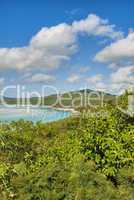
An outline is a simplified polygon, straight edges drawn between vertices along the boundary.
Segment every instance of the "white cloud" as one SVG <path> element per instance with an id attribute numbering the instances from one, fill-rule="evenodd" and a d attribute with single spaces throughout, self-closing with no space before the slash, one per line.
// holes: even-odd
<path id="1" fill-rule="evenodd" d="M 82 73 L 88 72 L 90 69 L 90 67 L 88 66 L 82 66 L 84 67 L 80 67 L 79 72 Z"/>
<path id="2" fill-rule="evenodd" d="M 51 82 L 55 81 L 55 77 L 52 76 L 47 74 L 38 73 L 38 74 L 33 75 L 30 77 L 28 77 L 26 81 L 29 82 Z"/>
<path id="3" fill-rule="evenodd" d="M 71 74 L 68 78 L 67 81 L 70 83 L 75 83 L 80 81 L 80 76 L 75 74 Z"/>
<path id="4" fill-rule="evenodd" d="M 123 91 L 128 88 L 133 86 L 134 84 L 134 31 L 131 30 L 126 38 L 121 39 L 113 43 L 109 46 L 106 47 L 96 55 L 94 59 L 100 62 L 111 62 L 108 67 L 114 70 L 114 72 L 112 72 L 108 81 L 107 87 L 109 91 L 116 93 L 120 93 L 120 91 Z"/>
<path id="5" fill-rule="evenodd" d="M 105 89 L 107 90 L 104 90 L 111 93 L 120 94 L 124 91 L 124 90 L 129 88 L 133 86 L 134 84 L 134 66 L 125 66 L 118 68 L 115 72 L 111 73 L 109 79 L 108 78 L 105 84 Z"/>
<path id="6" fill-rule="evenodd" d="M 120 66 L 116 63 L 111 63 L 110 65 L 109 63 L 109 68 L 112 69 L 116 69 Z"/>
<path id="7" fill-rule="evenodd" d="M 125 66 L 127 67 L 122 67 L 120 68 L 115 72 L 111 74 L 111 79 L 112 83 L 121 84 L 134 84 L 134 66 Z"/>
<path id="8" fill-rule="evenodd" d="M 90 35 L 99 36 L 105 36 L 111 38 L 118 38 L 122 36 L 122 33 L 114 30 L 116 26 L 112 25 L 109 25 L 108 22 L 95 15 L 91 14 L 85 19 L 78 21 L 73 22 L 71 25 L 64 23 L 51 27 L 44 27 L 32 38 L 27 46 L 18 48 L 19 47 L 9 48 L 0 48 L 0 68 L 7 69 L 7 68 L 16 69 L 23 69 L 28 68 L 32 69 L 35 67 L 47 68 L 48 69 L 55 68 L 61 65 L 62 62 L 69 60 L 71 56 L 77 51 L 77 39 L 79 34 L 83 35 L 83 33 Z"/>
<path id="9" fill-rule="evenodd" d="M 2 86 L 4 84 L 5 80 L 3 77 L 0 77 L 0 86 Z"/>
<path id="10" fill-rule="evenodd" d="M 104 91 L 109 93 L 118 94 L 119 94 L 126 89 L 132 87 L 134 84 L 134 66 L 132 65 L 128 66 L 125 66 L 117 68 L 116 70 L 109 75 L 108 74 L 108 78 L 105 80 L 102 74 L 98 74 L 94 76 L 89 77 L 85 80 L 88 82 L 90 88 L 92 88 L 94 90 L 99 90 Z"/>
<path id="11" fill-rule="evenodd" d="M 96 89 L 99 90 L 103 91 L 107 91 L 107 85 L 102 81 L 98 82 L 95 84 Z"/>
<path id="12" fill-rule="evenodd" d="M 93 76 L 87 78 L 86 81 L 94 84 L 98 82 L 102 81 L 103 77 L 102 74 L 97 74 Z"/>
<path id="13" fill-rule="evenodd" d="M 104 62 L 116 62 L 126 60 L 130 60 L 131 58 L 134 62 L 134 32 L 129 32 L 128 36 L 125 38 L 119 40 L 113 43 L 109 46 L 106 47 L 95 56 L 95 60 L 97 61 Z"/>
<path id="14" fill-rule="evenodd" d="M 114 29 L 115 29 L 115 25 L 109 25 L 107 20 L 104 20 L 97 16 L 98 15 L 90 14 L 86 19 L 78 21 L 74 21 L 72 25 L 74 32 L 79 33 L 87 33 L 89 35 L 93 35 L 106 36 L 110 38 L 117 39 L 122 37 L 123 36 L 122 32 L 118 31 L 117 33 Z"/>
<path id="15" fill-rule="evenodd" d="M 94 89 L 92 90 L 97 90 L 106 91 L 107 90 L 107 86 L 104 82 L 103 79 L 103 75 L 101 74 L 97 74 L 93 76 L 87 78 L 86 80 L 88 83 L 89 85 L 90 83 L 90 88 Z"/>
<path id="16" fill-rule="evenodd" d="M 75 52 L 76 48 L 75 41 L 75 37 L 72 33 L 71 27 L 66 24 L 61 24 L 59 25 L 54 27 L 48 28 L 44 28 L 31 39 L 30 43 L 27 47 L 19 48 L 1 48 L 0 51 L 0 67 L 3 68 L 13 68 L 20 69 L 32 67 L 39 67 L 50 68 L 57 67 L 62 61 L 70 59 L 70 55 L 71 55 Z"/>

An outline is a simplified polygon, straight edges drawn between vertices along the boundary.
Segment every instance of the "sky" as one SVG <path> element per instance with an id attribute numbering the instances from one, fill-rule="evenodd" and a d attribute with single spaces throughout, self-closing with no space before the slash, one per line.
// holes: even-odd
<path id="1" fill-rule="evenodd" d="M 65 0 L 11 0 L 0 0 L 0 86 L 1 90 L 6 87 L 15 85 L 19 85 L 25 87 L 26 91 L 37 91 L 41 93 L 43 86 L 49 86 L 47 94 L 55 92 L 53 87 L 62 92 L 73 90 L 78 90 L 84 88 L 89 88 L 95 90 L 102 90 L 107 92 L 116 94 L 120 92 L 125 88 L 131 87 L 134 83 L 134 20 L 133 16 L 134 4 L 133 0 Z M 8 89 L 5 96 L 16 96 L 16 89 Z"/>

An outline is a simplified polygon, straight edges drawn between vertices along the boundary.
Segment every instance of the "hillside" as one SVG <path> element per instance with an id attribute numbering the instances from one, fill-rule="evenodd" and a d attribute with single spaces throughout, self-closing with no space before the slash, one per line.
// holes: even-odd
<path id="1" fill-rule="evenodd" d="M 60 94 L 57 100 L 57 96 L 58 95 L 54 94 L 44 97 L 42 97 L 40 101 L 41 105 L 46 105 L 50 106 L 52 105 L 58 107 L 70 106 L 71 107 L 80 107 L 89 105 L 89 103 L 91 103 L 99 105 L 103 98 L 104 100 L 104 102 L 113 102 L 115 97 L 114 95 L 98 91 L 97 91 L 98 96 L 99 94 L 99 99 L 97 95 L 96 96 L 96 91 L 95 91 L 88 89 L 86 90 L 72 91 L 68 93 Z M 32 98 L 23 100 L 23 102 L 27 102 L 28 103 L 35 104 L 37 103 L 39 99 L 36 97 L 30 97 Z M 17 100 L 18 99 L 14 98 L 4 97 L 6 103 L 9 104 L 16 104 Z M 20 99 L 19 102 L 22 102 L 22 99 Z M 90 101 L 89 99 L 90 97 Z"/>
<path id="2" fill-rule="evenodd" d="M 134 139 L 134 118 L 124 114 L 111 105 L 103 108 L 98 108 L 90 117 L 87 115 L 83 115 L 72 117 L 56 122 L 46 124 L 42 123 L 33 124 L 32 122 L 26 122 L 22 120 L 8 124 L 3 124 L 0 128 L 0 186 L 1 200 L 8 200 L 12 199 L 17 200 L 39 200 L 72 200 L 76 199 L 81 200 L 134 200 Z M 127 101 L 123 97 L 123 105 Z M 100 112 L 102 115 L 96 115 L 96 112 Z"/>

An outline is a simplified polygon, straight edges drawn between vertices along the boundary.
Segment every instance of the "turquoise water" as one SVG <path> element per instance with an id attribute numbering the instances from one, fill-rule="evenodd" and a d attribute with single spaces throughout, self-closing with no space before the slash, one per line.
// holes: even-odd
<path id="1" fill-rule="evenodd" d="M 9 108 L 0 106 L 0 121 L 2 122 L 6 122 L 17 121 L 21 119 L 29 121 L 38 122 L 38 121 L 47 122 L 57 121 L 58 120 L 63 119 L 70 116 L 71 113 L 68 111 L 56 110 L 52 108 L 41 107 L 35 108 L 30 108 L 30 109 L 22 107 L 18 108 Z"/>

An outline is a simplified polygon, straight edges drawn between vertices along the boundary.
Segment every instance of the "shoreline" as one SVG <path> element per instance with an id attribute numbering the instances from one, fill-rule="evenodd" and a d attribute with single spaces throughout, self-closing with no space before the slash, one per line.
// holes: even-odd
<path id="1" fill-rule="evenodd" d="M 56 107 L 58 108 L 54 107 L 49 107 L 59 111 L 71 112 L 72 115 L 78 116 L 80 113 L 81 112 L 77 111 L 73 108 L 60 108 Z"/>
<path id="2" fill-rule="evenodd" d="M 19 107 L 11 104 L 11 108 L 9 103 L 9 107 L 6 108 L 6 106 L 4 109 L 12 109 L 10 110 L 15 109 L 17 108 L 18 110 L 19 111 L 18 107 L 19 108 L 23 109 L 23 110 L 28 107 L 29 109 L 42 108 L 43 109 L 44 108 L 53 109 L 59 111 L 69 112 L 72 114 L 70 115 L 77 116 L 81 113 L 78 111 L 77 111 L 73 108 L 69 108 L 55 107 L 47 105 L 33 106 L 35 105 L 20 105 Z M 0 108 L 0 110 L 4 110 L 2 109 L 4 108 Z"/>

